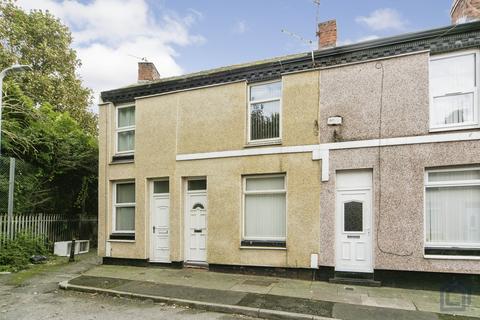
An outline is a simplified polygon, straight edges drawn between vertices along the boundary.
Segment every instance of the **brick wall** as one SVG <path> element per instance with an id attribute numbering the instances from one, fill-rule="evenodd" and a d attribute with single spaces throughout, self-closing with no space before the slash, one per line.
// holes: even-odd
<path id="1" fill-rule="evenodd" d="M 454 0 L 453 6 L 451 12 L 452 24 L 461 23 L 472 21 L 480 19 L 480 0 Z"/>
<path id="2" fill-rule="evenodd" d="M 317 33 L 318 41 L 318 48 L 320 49 L 324 48 L 335 47 L 337 42 L 337 27 L 336 20 L 331 20 L 329 21 L 323 22 L 318 24 L 318 29 Z"/>

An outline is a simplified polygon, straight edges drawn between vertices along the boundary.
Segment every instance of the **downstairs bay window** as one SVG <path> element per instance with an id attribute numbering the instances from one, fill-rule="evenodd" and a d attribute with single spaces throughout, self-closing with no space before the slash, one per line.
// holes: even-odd
<path id="1" fill-rule="evenodd" d="M 273 175 L 271 176 L 258 176 L 244 177 L 243 189 L 244 197 L 244 225 L 242 246 L 251 246 L 285 247 L 286 233 L 286 198 L 285 175 Z"/>
<path id="2" fill-rule="evenodd" d="M 135 229 L 135 209 L 136 205 L 135 200 L 135 182 L 118 182 L 113 184 L 114 194 L 113 216 L 112 223 L 112 235 L 117 235 L 111 238 L 121 239 L 128 235 L 129 235 L 134 237 Z"/>
<path id="3" fill-rule="evenodd" d="M 426 201 L 425 205 L 426 215 L 426 254 L 467 255 L 477 255 L 480 251 L 480 168 L 458 168 L 435 170 L 427 170 L 426 175 Z"/>

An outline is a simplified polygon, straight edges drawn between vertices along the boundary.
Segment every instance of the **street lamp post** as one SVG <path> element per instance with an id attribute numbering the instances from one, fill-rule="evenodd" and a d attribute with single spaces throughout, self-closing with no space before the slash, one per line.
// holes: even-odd
<path id="1" fill-rule="evenodd" d="M 3 94 L 2 90 L 3 86 L 3 80 L 5 76 L 9 73 L 14 72 L 18 72 L 26 70 L 30 70 L 32 69 L 30 65 L 20 65 L 16 64 L 12 66 L 5 69 L 0 72 L 0 157 L 1 155 L 1 138 L 2 118 L 2 102 Z"/>
<path id="2" fill-rule="evenodd" d="M 7 212 L 8 216 L 7 227 L 7 236 L 9 240 L 12 236 L 11 233 L 13 218 L 13 197 L 14 187 L 13 183 L 14 179 L 14 169 L 15 163 L 13 158 L 10 159 L 9 182 L 8 207 Z M 32 70 L 31 66 L 27 65 L 20 65 L 16 64 L 12 66 L 5 69 L 0 72 L 0 157 L 1 155 L 1 139 L 2 117 L 2 102 L 3 94 L 2 90 L 3 86 L 3 80 L 6 75 L 10 73 L 16 72 L 20 72 L 26 70 Z"/>

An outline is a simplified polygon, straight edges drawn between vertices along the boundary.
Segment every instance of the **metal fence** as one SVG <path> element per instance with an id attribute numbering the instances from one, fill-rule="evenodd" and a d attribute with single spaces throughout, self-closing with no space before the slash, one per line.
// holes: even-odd
<path id="1" fill-rule="evenodd" d="M 58 241 L 65 241 L 73 239 L 90 240 L 92 246 L 96 246 L 97 232 L 97 217 L 88 215 L 78 216 L 73 219 L 64 215 L 56 214 L 23 214 L 13 215 L 9 224 L 8 214 L 0 214 L 0 246 L 8 239 L 13 239 L 19 234 L 24 233 L 28 233 L 35 236 L 43 237 L 52 243 Z"/>
<path id="2" fill-rule="evenodd" d="M 49 189 L 44 184 L 44 179 L 38 169 L 23 161 L 14 158 L 0 157 L 0 245 L 7 239 L 14 239 L 18 234 L 27 232 L 33 235 L 44 237 L 51 242 L 72 240 L 70 239 L 91 240 L 91 245 L 96 245 L 97 239 L 97 216 L 87 215 L 70 215 L 55 213 L 49 213 L 45 208 L 45 201 L 48 197 Z"/>

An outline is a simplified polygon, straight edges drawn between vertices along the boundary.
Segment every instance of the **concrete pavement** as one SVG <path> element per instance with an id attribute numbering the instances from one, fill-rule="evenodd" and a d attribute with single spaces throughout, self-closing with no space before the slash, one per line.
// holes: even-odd
<path id="1" fill-rule="evenodd" d="M 113 266 L 101 265 L 90 270 L 80 277 L 69 281 L 65 287 L 90 292 L 103 292 L 137 298 L 146 298 L 169 303 L 178 303 L 208 310 L 223 311 L 267 318 L 286 318 L 311 319 L 315 316 L 345 319 L 467 319 L 471 317 L 480 317 L 480 296 L 469 296 L 467 300 L 461 294 L 450 294 L 449 302 L 463 301 L 464 305 L 458 310 L 442 310 L 439 291 L 414 290 L 380 287 L 367 287 L 333 284 L 324 282 L 287 279 L 268 277 L 217 273 L 196 269 L 177 269 Z"/>

